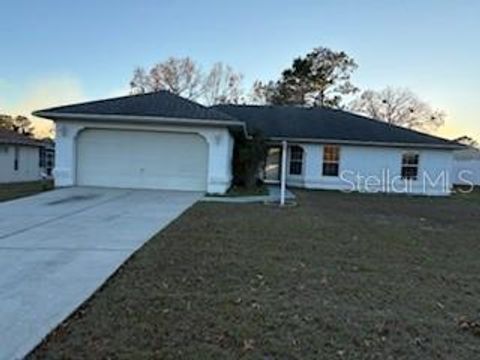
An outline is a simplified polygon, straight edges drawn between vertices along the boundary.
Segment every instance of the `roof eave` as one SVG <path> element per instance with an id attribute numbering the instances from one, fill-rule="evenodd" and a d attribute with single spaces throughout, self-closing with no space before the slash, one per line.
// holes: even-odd
<path id="1" fill-rule="evenodd" d="M 367 141 L 351 140 L 320 139 L 318 138 L 305 138 L 283 137 L 267 137 L 268 140 L 275 141 L 286 141 L 302 143 L 313 143 L 334 144 L 358 146 L 394 147 L 422 148 L 445 150 L 455 150 L 464 149 L 464 146 L 460 144 L 440 144 L 418 143 L 396 142 Z"/>
<path id="2" fill-rule="evenodd" d="M 191 118 L 177 118 L 154 116 L 123 115 L 119 114 L 96 114 L 74 113 L 66 113 L 42 111 L 37 111 L 32 113 L 32 115 L 39 117 L 56 121 L 60 120 L 65 121 L 65 120 L 76 121 L 99 121 L 122 122 L 128 122 L 164 124 L 194 125 L 215 126 L 238 127 L 243 127 L 244 123 L 240 121 L 228 120 L 201 119 Z"/>
<path id="3" fill-rule="evenodd" d="M 24 141 L 6 140 L 0 140 L 0 145 L 12 145 L 19 146 L 38 147 L 42 147 L 44 146 L 40 143 L 34 142 L 35 141 L 30 142 Z"/>

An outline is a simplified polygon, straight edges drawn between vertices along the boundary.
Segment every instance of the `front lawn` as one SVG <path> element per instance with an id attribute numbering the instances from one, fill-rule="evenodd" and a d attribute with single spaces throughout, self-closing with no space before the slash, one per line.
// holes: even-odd
<path id="1" fill-rule="evenodd" d="M 37 193 L 53 189 L 53 181 L 49 180 L 45 181 L 36 181 L 28 182 L 12 183 L 0 184 L 0 202 L 14 199 L 27 196 L 33 195 Z"/>
<path id="2" fill-rule="evenodd" d="M 269 205 L 254 204 L 198 203 L 134 255 L 93 298 L 55 331 L 29 358 L 33 358 L 224 359 L 432 359 L 474 359 L 480 357 L 480 205 L 478 194 L 451 198 L 431 198 L 296 191 L 299 206 L 282 209 Z"/>

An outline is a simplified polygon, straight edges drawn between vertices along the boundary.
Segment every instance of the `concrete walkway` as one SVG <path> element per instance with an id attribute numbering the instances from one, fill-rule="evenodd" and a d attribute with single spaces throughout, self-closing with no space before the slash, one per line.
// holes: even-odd
<path id="1" fill-rule="evenodd" d="M 53 191 L 34 196 L 0 204 L 0 360 L 21 358 L 34 348 L 45 336 L 98 289 L 117 268 L 136 250 L 189 207 L 202 197 L 202 193 L 186 192 L 84 188 L 67 188 Z"/>
<path id="2" fill-rule="evenodd" d="M 268 188 L 268 195 L 248 196 L 206 196 L 200 201 L 211 202 L 234 203 L 252 203 L 265 202 L 269 203 L 280 202 L 280 186 L 270 185 L 266 188 Z M 286 188 L 285 197 L 286 200 L 295 200 L 295 195 Z"/>

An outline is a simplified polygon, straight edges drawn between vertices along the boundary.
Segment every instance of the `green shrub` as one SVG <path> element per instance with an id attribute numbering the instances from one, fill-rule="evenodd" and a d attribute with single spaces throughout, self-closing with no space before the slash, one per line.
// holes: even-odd
<path id="1" fill-rule="evenodd" d="M 233 154 L 233 181 L 234 185 L 247 188 L 252 188 L 256 186 L 260 180 L 259 178 L 259 174 L 261 167 L 265 162 L 267 154 L 267 146 L 264 137 L 259 133 L 255 133 L 249 138 L 239 135 L 236 136 Z"/>

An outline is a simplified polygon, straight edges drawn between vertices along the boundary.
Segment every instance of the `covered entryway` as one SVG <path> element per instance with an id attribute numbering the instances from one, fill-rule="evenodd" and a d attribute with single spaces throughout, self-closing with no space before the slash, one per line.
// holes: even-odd
<path id="1" fill-rule="evenodd" d="M 208 153 L 208 145 L 202 136 L 196 134 L 100 129 L 88 129 L 80 132 L 77 141 L 77 185 L 128 188 L 161 189 L 207 191 Z"/>
<path id="2" fill-rule="evenodd" d="M 270 183 L 280 183 L 280 173 L 282 149 L 281 146 L 271 146 L 268 148 L 267 155 L 264 170 L 264 178 L 265 182 Z"/>

